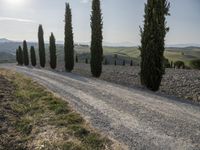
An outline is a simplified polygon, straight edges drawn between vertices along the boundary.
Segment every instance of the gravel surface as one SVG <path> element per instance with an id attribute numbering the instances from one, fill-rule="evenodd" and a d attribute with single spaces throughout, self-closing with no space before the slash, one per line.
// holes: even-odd
<path id="1" fill-rule="evenodd" d="M 173 69 L 166 69 L 166 73 L 163 78 L 160 89 L 161 90 L 156 93 L 162 93 L 166 95 L 177 97 L 190 100 L 197 102 L 200 102 L 200 70 L 193 70 Z M 100 79 L 114 83 L 120 84 L 123 85 L 134 88 L 134 87 L 139 88 L 143 88 L 140 83 L 140 79 L 139 74 L 140 68 L 137 66 L 129 67 L 131 66 L 111 66 L 107 65 L 109 66 L 103 66 L 103 72 L 100 78 Z M 74 72 L 75 73 L 89 77 L 91 77 L 90 68 L 90 66 L 85 64 L 76 64 Z"/>
<path id="2" fill-rule="evenodd" d="M 22 67 L 7 66 L 7 68 L 14 69 L 19 72 L 29 76 L 60 96 L 68 99 L 70 104 L 86 118 L 91 122 L 93 126 L 99 129 L 106 134 L 114 138 L 127 145 L 131 149 L 166 150 L 172 149 L 181 150 L 200 150 L 200 106 L 197 104 L 193 104 L 186 101 L 176 100 L 156 95 L 155 94 L 144 90 L 131 88 L 111 83 L 96 79 L 84 77 L 74 74 L 45 70 L 33 69 Z"/>

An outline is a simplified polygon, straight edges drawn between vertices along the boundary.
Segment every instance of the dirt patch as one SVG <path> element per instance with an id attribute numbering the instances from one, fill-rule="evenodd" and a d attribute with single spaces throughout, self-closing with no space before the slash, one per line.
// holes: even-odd
<path id="1" fill-rule="evenodd" d="M 15 100 L 15 97 L 13 96 L 15 91 L 15 88 L 12 83 L 0 75 L 0 149 L 25 149 L 26 146 L 22 140 L 23 140 L 22 135 L 18 132 L 16 130 L 14 126 L 12 125 L 16 122 L 15 121 L 19 119 L 19 114 L 12 110 L 10 103 L 11 102 Z"/>

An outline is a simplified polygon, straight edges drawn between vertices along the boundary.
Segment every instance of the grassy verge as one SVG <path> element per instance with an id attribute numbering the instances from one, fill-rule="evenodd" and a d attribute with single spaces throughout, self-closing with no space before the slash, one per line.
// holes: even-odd
<path id="1" fill-rule="evenodd" d="M 3 76 L 13 84 L 15 88 L 13 99 L 15 100 L 8 101 L 6 105 L 9 105 L 11 110 L 15 113 L 17 117 L 10 119 L 12 122 L 12 126 L 18 134 L 19 132 L 18 137 L 20 137 L 20 143 L 23 143 L 23 148 L 21 147 L 20 149 L 49 149 L 55 150 L 59 149 L 64 150 L 92 150 L 111 149 L 112 142 L 105 137 L 96 132 L 90 128 L 88 126 L 82 117 L 71 109 L 68 104 L 68 103 L 56 97 L 52 93 L 45 91 L 43 87 L 37 84 L 31 80 L 19 74 L 6 70 L 0 69 L 0 76 Z"/>

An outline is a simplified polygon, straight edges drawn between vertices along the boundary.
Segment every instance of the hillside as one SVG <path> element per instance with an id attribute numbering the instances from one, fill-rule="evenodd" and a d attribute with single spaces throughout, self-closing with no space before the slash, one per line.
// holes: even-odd
<path id="1" fill-rule="evenodd" d="M 135 63 L 133 64 L 138 65 L 140 61 L 140 52 L 138 48 L 136 47 L 116 47 L 104 46 L 104 55 L 107 60 L 109 64 L 113 64 L 116 58 L 117 64 L 121 65 L 124 59 L 125 60 L 129 63 L 131 59 Z M 188 65 L 190 61 L 196 59 L 200 59 L 200 47 L 172 47 L 167 47 L 165 53 L 165 57 L 169 59 L 171 61 L 175 61 L 179 60 L 183 61 Z M 0 58 L 0 62 L 13 62 L 15 58 L 15 51 L 18 46 L 22 44 L 23 43 L 18 42 L 14 42 L 7 40 L 7 42 L 6 43 L 4 39 L 4 42 L 0 42 L 0 52 L 1 56 Z M 81 62 L 85 62 L 85 58 L 90 59 L 90 49 L 88 45 L 79 45 L 75 44 L 75 50 L 77 55 L 78 53 L 79 61 Z M 57 46 L 58 64 L 62 64 L 64 60 L 63 55 L 64 57 L 64 48 L 62 44 L 57 44 Z M 33 45 L 37 50 L 37 43 L 28 43 L 29 47 Z M 48 50 L 49 45 L 47 44 L 46 43 L 47 61 L 48 59 Z"/>

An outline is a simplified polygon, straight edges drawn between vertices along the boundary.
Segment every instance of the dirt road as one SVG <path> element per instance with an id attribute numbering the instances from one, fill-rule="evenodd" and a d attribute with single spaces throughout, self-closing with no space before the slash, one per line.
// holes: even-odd
<path id="1" fill-rule="evenodd" d="M 9 69 L 13 69 L 30 77 L 34 80 L 43 85 L 53 92 L 57 94 L 65 99 L 70 100 L 69 102 L 75 110 L 79 111 L 86 119 L 90 121 L 93 126 L 106 134 L 123 143 L 129 147 L 129 149 L 136 149 L 141 150 L 145 149 L 152 150 L 200 150 L 200 107 L 199 105 L 180 100 L 176 100 L 156 95 L 150 92 L 133 89 L 95 79 L 83 77 L 75 74 L 57 72 L 53 71 L 39 69 L 35 69 L 23 67 L 16 67 L 12 65 L 3 66 Z"/>

